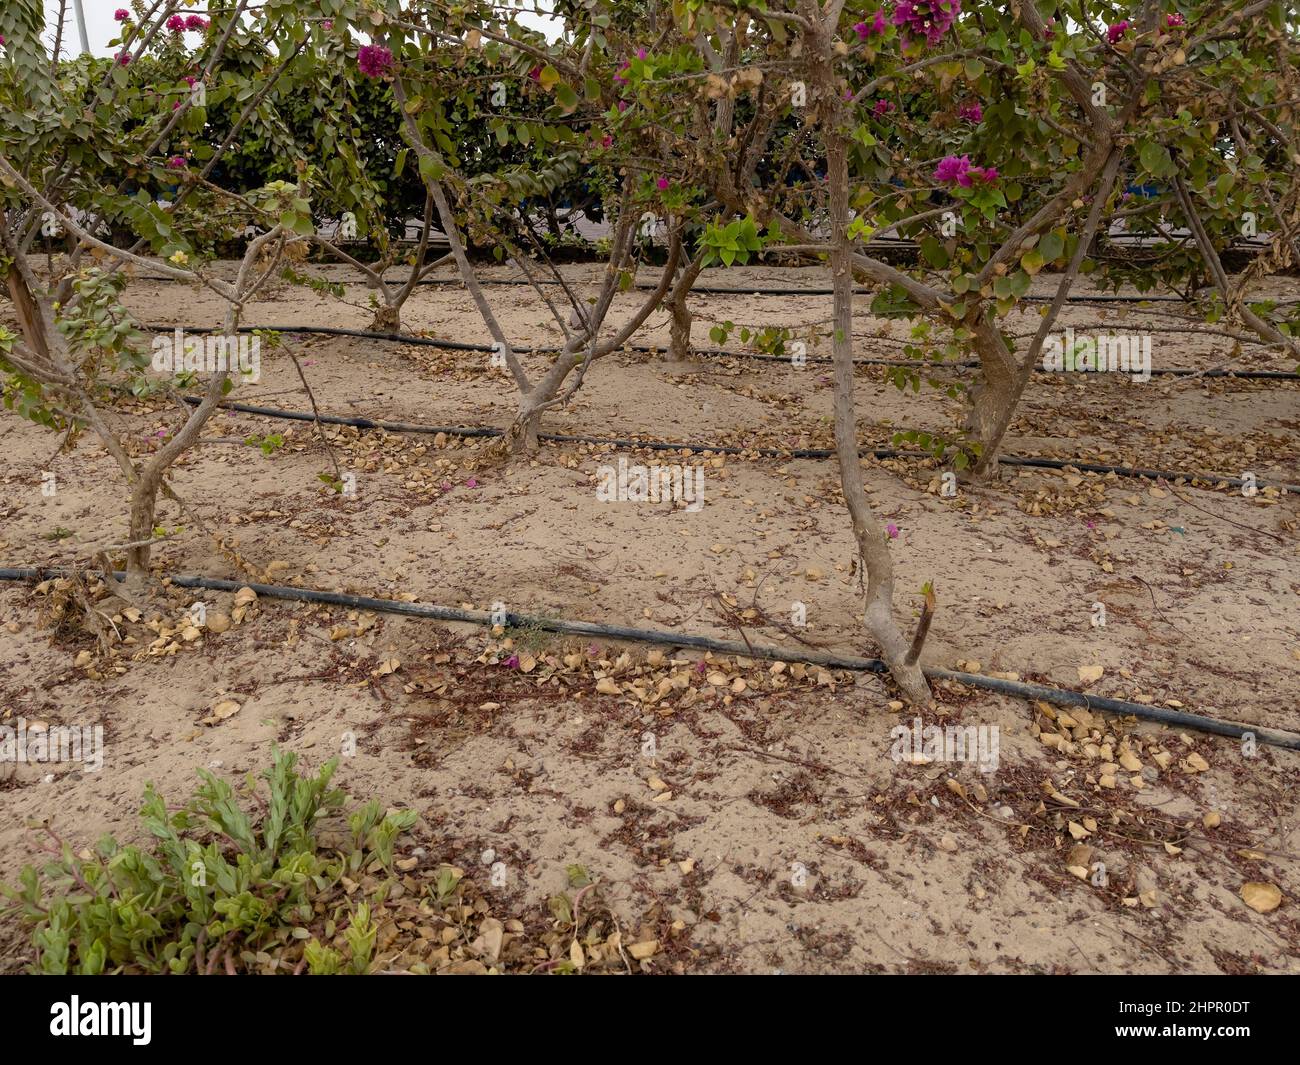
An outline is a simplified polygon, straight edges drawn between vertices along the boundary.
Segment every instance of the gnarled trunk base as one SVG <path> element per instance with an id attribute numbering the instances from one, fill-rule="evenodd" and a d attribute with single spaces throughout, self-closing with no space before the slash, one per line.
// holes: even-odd
<path id="1" fill-rule="evenodd" d="M 918 706 L 928 705 L 932 700 L 932 694 L 919 662 L 907 662 L 909 647 L 894 619 L 889 599 L 882 593 L 867 603 L 865 615 L 866 627 L 880 646 L 882 658 L 889 668 L 891 676 L 909 703 Z"/>
<path id="2" fill-rule="evenodd" d="M 542 409 L 529 406 L 525 400 L 511 423 L 506 429 L 504 435 L 487 446 L 484 450 L 485 454 L 494 459 L 502 460 L 517 456 L 534 454 L 539 448 L 539 432 Z"/>
<path id="3" fill-rule="evenodd" d="M 126 586 L 133 591 L 142 591 L 149 579 L 156 510 L 156 489 L 143 478 L 132 487 L 128 541 L 132 546 L 126 551 Z"/>
<path id="4" fill-rule="evenodd" d="M 991 480 L 997 476 L 999 468 L 999 457 L 1005 433 L 1016 399 L 987 380 L 981 380 L 970 389 L 965 420 L 966 433 L 979 445 L 979 457 L 971 468 L 962 472 L 962 479 L 977 481 Z"/>
<path id="5" fill-rule="evenodd" d="M 693 318 L 683 299 L 678 298 L 671 301 L 667 306 L 671 313 L 670 340 L 670 352 L 673 358 L 680 361 L 689 359 L 691 352 L 691 334 Z"/>
<path id="6" fill-rule="evenodd" d="M 400 307 L 386 305 L 378 308 L 369 327 L 369 331 L 378 332 L 397 333 L 401 331 Z"/>

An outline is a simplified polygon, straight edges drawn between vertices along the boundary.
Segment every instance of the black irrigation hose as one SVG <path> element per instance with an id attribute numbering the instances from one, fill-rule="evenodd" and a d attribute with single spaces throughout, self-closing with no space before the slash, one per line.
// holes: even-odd
<path id="1" fill-rule="evenodd" d="M 688 295 L 742 295 L 821 296 L 833 295 L 833 289 L 817 287 L 755 286 L 693 286 Z M 1178 295 L 1159 295 L 1133 296 L 1114 294 L 1072 295 L 1067 298 L 1067 303 L 1114 303 L 1135 304 L 1160 302 L 1185 303 L 1191 302 Z M 479 285 L 529 287 L 536 285 L 559 286 L 561 282 L 554 279 L 539 279 L 535 281 L 519 278 L 479 279 Z M 460 277 L 422 278 L 418 285 L 454 285 L 462 283 Z M 1027 295 L 1019 298 L 1024 302 L 1050 303 L 1055 297 L 1044 295 Z M 1300 304 L 1300 300 L 1259 300 L 1250 302 L 1272 302 L 1277 306 L 1290 306 Z M 149 275 L 137 275 L 138 280 L 170 282 L 172 278 Z M 650 291 L 658 286 L 645 282 L 638 282 L 633 286 L 638 290 Z M 875 289 L 854 288 L 854 295 L 874 295 Z M 405 282 L 397 280 L 385 280 L 385 285 L 402 286 Z"/>
<path id="2" fill-rule="evenodd" d="M 463 342 L 414 335 L 324 326 L 246 325 L 237 328 L 240 333 L 263 331 L 282 333 L 311 334 L 354 337 L 445 349 L 490 353 L 496 350 L 492 345 Z M 1300 380 L 1300 372 L 1284 371 L 1214 370 L 1201 371 L 1185 368 L 1151 368 L 1150 374 L 1187 377 Z M 979 362 L 974 360 L 950 363 L 927 363 L 914 360 L 898 360 L 867 358 L 854 358 L 854 365 L 903 366 L 930 371 L 953 368 L 972 369 L 979 368 Z M 729 357 L 789 364 L 789 357 L 713 348 L 692 348 L 692 354 L 713 357 Z M 215 327 L 171 325 L 144 327 L 147 331 L 161 333 L 176 329 L 191 333 L 202 334 L 220 331 Z M 552 346 L 522 347 L 512 349 L 520 354 L 556 354 L 564 349 Z M 627 345 L 620 349 L 641 353 L 661 354 L 667 349 L 664 345 Z M 829 365 L 834 361 L 829 358 L 813 357 L 806 359 L 808 363 Z M 1042 373 L 1057 373 L 1037 365 L 1034 371 Z"/>
<path id="3" fill-rule="evenodd" d="M 1274 746 L 1300 750 L 1300 734 L 1233 722 L 1069 690 L 942 669 L 924 669 L 929 679 L 950 681 L 1020 698 L 1131 716 L 1234 738 L 1249 735 Z M 888 672 L 884 661 L 841 656 L 810 650 L 793 650 L 672 632 L 529 616 L 507 613 L 504 622 L 507 627 L 533 628 L 561 634 L 701 649 L 757 659 L 812 663 L 832 668 L 880 674 Z M 496 625 L 492 613 L 382 599 L 320 590 L 242 582 L 197 576 L 173 576 L 169 583 L 182 588 L 234 592 L 248 586 L 260 596 L 442 621 L 463 622 L 486 626 Z M 72 571 L 56 568 L 0 568 L 0 580 L 35 581 L 69 575 Z M 121 580 L 126 575 L 118 570 L 112 576 Z"/>
<path id="4" fill-rule="evenodd" d="M 646 441 L 539 432 L 538 439 L 559 443 L 577 443 L 651 451 L 708 453 L 793 459 L 828 459 L 837 453 L 831 448 L 803 448 L 744 447 L 686 442 Z M 398 433 L 432 435 L 443 433 L 452 436 L 481 438 L 503 436 L 503 430 L 490 427 L 437 426 L 302 412 L 225 401 L 220 404 L 221 409 L 270 418 L 345 426 Z M 1239 487 L 1247 483 L 1244 479 L 1206 473 L 1162 470 L 1036 457 L 1002 456 L 998 460 L 1003 465 L 1053 469 L 1075 469 L 1088 472 L 1111 473 L 1124 477 L 1182 482 L 1201 482 Z M 859 456 L 880 459 L 921 459 L 933 457 L 930 453 L 889 448 L 859 449 Z M 1258 486 L 1271 486 L 1300 495 L 1300 486 L 1257 477 L 1253 483 Z M 199 397 L 187 396 L 184 401 L 195 406 L 203 402 Z"/>

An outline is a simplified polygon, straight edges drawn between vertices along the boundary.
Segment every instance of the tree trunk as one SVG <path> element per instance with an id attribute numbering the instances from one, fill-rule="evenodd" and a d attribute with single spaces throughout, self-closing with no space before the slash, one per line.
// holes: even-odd
<path id="1" fill-rule="evenodd" d="M 138 479 L 131 485 L 129 543 L 135 545 L 127 549 L 127 585 L 134 589 L 141 589 L 148 581 L 158 493 L 168 470 L 200 437 L 203 429 L 218 409 L 224 393 L 224 383 L 229 374 L 221 370 L 213 375 L 203 401 L 194 410 L 181 428 L 140 470 Z M 231 322 L 232 315 L 228 315 L 227 333 L 233 335 L 235 327 Z"/>
<path id="2" fill-rule="evenodd" d="M 996 473 L 1001 445 L 1025 390 L 1032 378 L 1044 344 L 1054 326 L 1099 228 L 1106 204 L 1117 182 L 1121 164 L 1121 153 L 1113 148 L 1106 159 L 1093 194 L 1093 203 L 1068 267 L 1060 280 L 1052 303 L 1043 317 L 1023 361 L 1018 365 L 1003 354 L 1011 349 L 1003 341 L 991 316 L 986 310 L 975 327 L 975 341 L 985 380 L 972 392 L 968 424 L 982 450 L 972 473 L 978 479 L 992 478 Z"/>
<path id="3" fill-rule="evenodd" d="M 220 369 L 213 373 L 202 401 L 190 414 L 177 433 L 160 448 L 140 469 L 138 478 L 132 485 L 130 515 L 130 547 L 127 554 L 127 585 L 136 588 L 144 586 L 148 580 L 158 492 L 169 469 L 187 450 L 198 442 L 204 427 L 220 407 L 229 375 L 228 369 Z M 263 247 L 278 239 L 284 245 L 281 226 L 276 227 L 249 243 L 235 281 L 226 295 L 230 302 L 225 315 L 223 331 L 227 338 L 236 337 L 243 304 L 255 294 L 260 284 L 270 276 L 270 270 L 250 286 L 250 273 Z"/>
<path id="4" fill-rule="evenodd" d="M 517 412 L 502 441 L 501 450 L 508 455 L 534 454 L 539 446 L 538 434 L 542 415 L 555 397 L 575 366 L 576 353 L 567 351 L 560 354 L 544 376 L 529 390 L 521 394 Z"/>
<path id="5" fill-rule="evenodd" d="M 893 576 L 891 555 L 885 530 L 867 501 L 858 451 L 852 344 L 852 251 L 847 229 L 849 220 L 847 144 L 838 127 L 838 108 L 828 108 L 831 113 L 822 124 L 826 144 L 833 247 L 830 257 L 834 297 L 833 354 L 834 372 L 834 423 L 836 450 L 843 492 L 857 542 L 860 562 L 866 577 L 865 625 L 876 641 L 896 683 L 910 703 L 927 706 L 933 697 L 918 662 L 908 661 L 910 648 L 893 615 Z M 827 40 L 820 80 L 824 100 L 835 99 L 835 82 L 829 67 L 829 44 Z"/>
<path id="6" fill-rule="evenodd" d="M 672 317 L 670 332 L 670 351 L 673 358 L 680 361 L 688 359 L 691 354 L 691 340 L 692 316 L 683 297 L 673 297 L 668 306 Z"/>
<path id="7" fill-rule="evenodd" d="M 702 270 L 703 256 L 697 256 L 695 260 L 685 266 L 675 280 L 670 297 L 665 301 L 672 318 L 670 329 L 670 353 L 675 360 L 687 360 L 691 353 L 691 334 L 693 319 L 686 302 L 687 297 Z"/>
<path id="8" fill-rule="evenodd" d="M 373 319 L 368 330 L 375 332 L 399 333 L 401 329 L 400 307 L 393 304 L 384 304 L 377 308 Z"/>
<path id="9" fill-rule="evenodd" d="M 524 397 L 516 416 L 506 431 L 502 446 L 505 453 L 511 455 L 533 455 L 539 448 L 539 440 L 538 436 L 542 410 L 528 405 L 528 397 Z"/>
<path id="10" fill-rule="evenodd" d="M 129 541 L 132 545 L 126 552 L 126 585 L 133 591 L 142 590 L 148 579 L 153 535 L 155 526 L 157 487 L 152 478 L 142 477 L 132 488 L 129 524 Z"/>
<path id="11" fill-rule="evenodd" d="M 51 354 L 46 334 L 44 318 L 17 259 L 9 265 L 7 272 L 7 286 L 27 345 L 42 359 L 48 359 Z M 3 243 L 6 250 L 15 257 L 22 254 L 16 240 L 5 239 Z M 7 231 L 7 217 L 5 212 L 0 208 L 0 230 Z"/>
<path id="12" fill-rule="evenodd" d="M 997 473 L 999 452 L 1024 386 L 1020 381 L 1027 383 L 1028 377 L 1014 361 L 1013 352 L 1001 339 L 996 326 L 986 311 L 973 327 L 975 348 L 981 365 L 981 377 L 969 390 L 965 429 L 978 445 L 979 454 L 971 473 L 977 480 L 992 479 Z"/>

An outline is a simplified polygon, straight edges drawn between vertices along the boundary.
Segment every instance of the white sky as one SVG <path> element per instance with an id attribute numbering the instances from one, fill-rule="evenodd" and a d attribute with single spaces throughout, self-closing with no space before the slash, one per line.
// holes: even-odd
<path id="1" fill-rule="evenodd" d="M 118 7 L 127 6 L 116 0 L 83 0 L 88 36 L 92 54 L 103 56 L 111 54 L 112 50 L 107 47 L 106 42 L 115 36 L 117 25 L 113 19 L 113 13 Z M 62 44 L 63 55 L 71 57 L 81 51 L 76 27 L 72 0 L 67 1 L 67 14 Z M 47 30 L 47 47 L 52 47 L 59 9 L 59 0 L 45 0 L 45 14 Z"/>
<path id="2" fill-rule="evenodd" d="M 109 56 L 115 51 L 107 46 L 107 42 L 117 36 L 118 25 L 112 16 L 119 7 L 130 9 L 130 3 L 123 0 L 82 0 L 91 53 L 98 56 Z M 67 13 L 62 45 L 64 55 L 70 57 L 79 53 L 81 49 L 76 24 L 73 0 L 67 0 Z M 52 47 L 59 8 L 59 0 L 45 0 L 47 35 L 47 47 Z M 549 20 L 537 16 L 525 14 L 520 17 L 523 24 L 542 30 L 550 37 L 554 36 L 547 24 Z M 183 11 L 205 13 L 206 4 L 201 2 Z"/>

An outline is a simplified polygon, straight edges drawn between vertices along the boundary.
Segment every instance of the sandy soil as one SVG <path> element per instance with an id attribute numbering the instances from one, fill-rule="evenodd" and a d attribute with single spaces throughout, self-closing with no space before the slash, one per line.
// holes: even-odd
<path id="1" fill-rule="evenodd" d="M 504 639 L 478 629 L 259 600 L 228 631 L 179 636 L 192 603 L 231 616 L 232 596 L 169 590 L 120 631 L 132 641 L 106 659 L 55 596 L 10 583 L 0 588 L 0 716 L 58 723 L 103 723 L 108 743 L 103 772 L 48 765 L 0 766 L 0 878 L 40 856 L 41 838 L 24 823 L 48 817 L 78 847 L 111 830 L 129 838 L 145 781 L 179 798 L 202 765 L 236 775 L 263 767 L 275 742 L 318 764 L 358 737 L 338 776 L 350 793 L 418 809 L 423 861 L 477 868 L 489 847 L 508 869 L 501 906 L 536 920 L 572 863 L 588 868 L 621 920 L 656 932 L 664 946 L 642 965 L 651 971 L 1298 972 L 1296 752 L 1266 748 L 1247 758 L 1236 741 L 1081 713 L 1073 717 L 950 684 L 923 722 L 997 727 L 1001 750 L 995 773 L 953 762 L 901 763 L 891 757 L 894 695 L 877 677 L 515 633 Z M 647 627 L 868 655 L 850 532 L 832 463 L 548 445 L 531 461 L 487 462 L 476 441 L 329 429 L 328 445 L 358 490 L 342 499 L 320 482 L 332 461 L 312 426 L 227 413 L 213 420 L 204 444 L 174 468 L 174 487 L 204 518 L 200 529 L 165 503 L 159 521 L 186 530 L 156 551 L 163 570 Z M 940 603 L 925 662 L 1079 688 L 1082 668 L 1103 667 L 1090 692 L 1300 731 L 1300 575 L 1295 494 L 1214 490 L 1076 473 L 1009 469 L 1000 483 L 941 496 L 939 470 L 912 460 L 865 464 L 872 501 L 893 525 L 899 608 L 917 614 L 922 584 L 932 580 Z M 1157 378 L 1144 384 L 1106 375 L 1036 377 L 1012 432 L 1007 452 L 1300 482 L 1300 415 L 1297 383 Z M 571 404 L 545 419 L 551 432 L 748 446 L 830 446 L 829 368 L 714 357 L 676 364 L 650 354 L 601 361 Z M 125 538 L 125 494 L 115 466 L 89 435 L 60 453 L 53 437 L 7 412 L 0 419 L 0 558 L 6 566 L 80 563 Z M 514 409 L 512 385 L 483 355 L 345 338 L 291 339 L 323 412 L 444 425 L 505 425 Z M 962 403 L 929 386 L 904 395 L 875 367 L 857 375 L 863 442 L 887 446 L 898 429 L 954 430 Z M 597 469 L 624 455 L 630 463 L 701 463 L 705 506 L 597 501 Z M 696 343 L 707 344 L 709 321 L 826 328 L 829 297 L 695 296 Z M 247 323 L 368 325 L 364 291 L 348 288 L 353 305 L 286 286 L 246 309 Z M 1253 348 L 1195 333 L 1153 332 L 1155 366 L 1294 368 Z M 488 340 L 464 290 L 423 286 L 404 309 L 406 329 L 478 344 Z M 221 304 L 213 294 L 137 279 L 125 301 L 149 325 L 215 325 Z M 523 287 L 488 290 L 511 337 L 535 344 L 559 337 L 537 295 Z M 1062 324 L 1135 333 L 1188 326 L 1153 309 L 1074 306 Z M 310 409 L 290 359 L 263 351 L 263 379 L 234 398 L 296 410 Z M 173 403 L 120 400 L 113 415 L 142 455 L 179 419 Z M 742 269 L 705 277 L 705 285 L 824 285 L 817 270 Z M 854 323 L 859 355 L 902 357 L 903 328 L 864 314 Z M 1249 910 L 1239 894 L 1244 882 L 1276 883 L 1285 899 L 1271 914 Z M 0 966 L 21 968 L 29 952 L 12 929 Z M 281 432 L 286 445 L 267 456 L 243 439 Z M 637 342 L 667 342 L 666 315 L 657 314 Z M 200 722 L 224 698 L 241 709 L 215 725 Z M 790 629 L 793 604 L 806 604 L 807 629 Z M 1272 296 L 1296 298 L 1300 285 L 1277 281 Z M 42 496 L 42 472 L 56 474 L 58 493 Z M 1008 328 L 1032 332 L 1034 308 Z M 596 268 L 570 267 L 577 285 Z"/>

